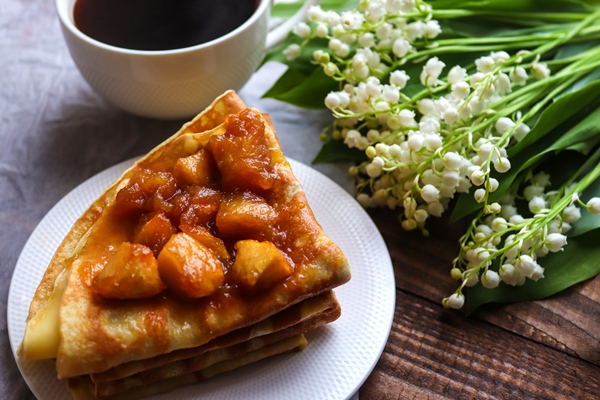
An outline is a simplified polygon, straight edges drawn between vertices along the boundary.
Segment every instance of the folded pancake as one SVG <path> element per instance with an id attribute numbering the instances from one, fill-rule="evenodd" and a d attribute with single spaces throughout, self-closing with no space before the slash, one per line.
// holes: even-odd
<path id="1" fill-rule="evenodd" d="M 85 377 L 72 380 L 71 387 L 82 387 L 81 382 L 94 380 L 94 393 L 103 380 L 128 379 L 131 375 L 162 368 L 153 380 L 171 388 L 174 382 L 189 382 L 272 352 L 253 349 L 266 337 L 277 332 L 282 336 L 297 335 L 293 328 L 312 329 L 314 325 L 297 316 L 286 321 L 283 312 L 314 298 L 316 303 L 330 307 L 333 298 L 329 291 L 351 279 L 348 263 L 338 246 L 328 238 L 316 220 L 301 188 L 282 152 L 275 132 L 268 119 L 255 109 L 247 108 L 234 92 L 227 92 L 177 133 L 139 160 L 102 194 L 77 221 L 57 250 L 36 292 L 31 305 L 24 338 L 18 352 L 19 356 L 29 360 L 55 358 L 58 378 Z M 192 357 L 205 357 L 196 365 L 203 373 L 179 369 L 175 375 L 167 373 L 178 365 L 177 355 L 197 351 Z M 236 356 L 210 365 L 205 354 L 236 347 Z M 291 343 L 288 339 L 272 336 L 278 340 L 263 347 L 283 351 L 300 347 L 300 338 Z M 338 312 L 314 321 L 328 322 Z M 264 328 L 275 322 L 276 328 Z M 286 339 L 286 345 L 274 346 Z"/>
<path id="2" fill-rule="evenodd" d="M 119 365 L 103 372 L 91 374 L 92 381 L 96 383 L 119 380 L 169 364 L 201 355 L 208 351 L 245 342 L 255 338 L 277 333 L 290 328 L 303 326 L 304 329 L 294 333 L 305 333 L 325 323 L 331 322 L 340 316 L 341 310 L 340 306 L 333 291 L 329 291 L 320 295 L 307 299 L 255 324 L 229 333 L 213 340 L 201 346 L 194 348 L 178 350 L 149 359 L 133 361 Z"/>
<path id="3" fill-rule="evenodd" d="M 303 335 L 295 335 L 263 347 L 256 350 L 250 351 L 236 358 L 216 363 L 202 370 L 196 372 L 167 379 L 153 383 L 149 385 L 134 387 L 122 393 L 105 397 L 95 397 L 92 393 L 92 386 L 88 376 L 68 379 L 69 390 L 73 394 L 74 400 L 92 400 L 96 399 L 125 400 L 131 400 L 169 391 L 182 386 L 200 382 L 222 373 L 230 371 L 272 356 L 296 350 L 302 350 L 309 344 Z"/>
<path id="4" fill-rule="evenodd" d="M 124 393 L 133 393 L 133 389 L 140 386 L 147 386 L 144 393 L 150 393 L 150 387 L 161 388 L 163 384 L 157 384 L 168 379 L 173 383 L 175 378 L 186 376 L 193 374 L 202 380 L 210 366 L 227 361 L 227 365 L 235 364 L 239 358 L 250 352 L 255 352 L 279 341 L 311 331 L 320 326 L 335 320 L 340 316 L 341 309 L 332 290 L 321 295 L 308 299 L 254 325 L 227 334 L 197 348 L 181 350 L 147 360 L 127 363 L 100 374 L 91 374 L 89 386 L 97 399 Z M 185 381 L 189 381 L 189 376 Z"/>

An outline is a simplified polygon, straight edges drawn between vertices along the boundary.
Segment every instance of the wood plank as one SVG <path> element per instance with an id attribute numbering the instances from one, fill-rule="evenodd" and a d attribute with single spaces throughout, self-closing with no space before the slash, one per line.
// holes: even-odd
<path id="1" fill-rule="evenodd" d="M 475 314 L 480 318 L 499 326 L 570 354 L 575 355 L 600 366 L 600 302 L 597 295 L 600 291 L 600 275 L 545 300 L 491 307 Z"/>
<path id="2" fill-rule="evenodd" d="M 487 306 L 474 315 L 493 324 L 566 353 L 580 357 L 600 366 L 600 275 L 596 278 L 575 286 L 547 299 L 504 305 Z M 465 228 L 464 223 L 451 224 L 444 218 L 431 220 L 429 237 L 424 237 L 418 232 L 406 232 L 400 226 L 396 217 L 397 212 L 386 210 L 370 210 L 369 212 L 385 239 L 394 265 L 396 284 L 398 288 L 438 303 L 454 291 L 458 284 L 449 277 L 452 260 L 458 255 L 458 241 Z"/>
<path id="3" fill-rule="evenodd" d="M 562 352 L 519 336 L 475 318 L 465 318 L 457 311 L 444 309 L 436 303 L 402 291 L 398 291 L 396 312 L 391 334 L 382 356 L 375 368 L 359 392 L 360 400 L 378 399 L 503 398 L 524 398 L 547 399 L 565 398 L 592 399 L 600 392 L 600 367 Z"/>

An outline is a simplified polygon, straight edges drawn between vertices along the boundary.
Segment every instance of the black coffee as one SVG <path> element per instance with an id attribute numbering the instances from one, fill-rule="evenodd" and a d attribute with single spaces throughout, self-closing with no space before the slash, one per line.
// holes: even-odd
<path id="1" fill-rule="evenodd" d="M 227 34 L 247 21 L 256 9 L 256 0 L 77 0 L 74 9 L 74 21 L 77 28 L 87 35 L 99 41 L 118 47 L 140 50 L 165 50 L 183 48 L 207 42 Z"/>

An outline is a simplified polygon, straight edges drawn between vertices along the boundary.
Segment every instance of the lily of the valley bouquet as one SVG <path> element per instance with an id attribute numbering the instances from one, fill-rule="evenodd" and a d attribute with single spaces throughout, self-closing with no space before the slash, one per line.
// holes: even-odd
<path id="1" fill-rule="evenodd" d="M 309 8 L 306 21 L 299 23 L 285 43 L 270 53 L 266 59 L 284 62 L 289 68 L 266 95 L 306 108 L 329 108 L 333 116 L 331 125 L 322 133 L 323 148 L 314 161 L 354 160 L 349 172 L 356 180 L 356 199 L 365 207 L 388 207 L 397 211 L 399 229 L 418 230 L 427 235 L 427 220 L 452 212 L 451 221 L 468 218 L 470 223 L 460 242 L 460 252 L 448 270 L 458 282 L 456 291 L 441 301 L 446 307 L 461 308 L 465 302 L 464 292 L 468 290 L 467 313 L 484 303 L 516 301 L 544 297 L 600 273 L 600 44 L 600 0 L 555 0 L 533 1 L 508 0 L 432 1 L 410 0 L 323 0 L 322 5 Z"/>

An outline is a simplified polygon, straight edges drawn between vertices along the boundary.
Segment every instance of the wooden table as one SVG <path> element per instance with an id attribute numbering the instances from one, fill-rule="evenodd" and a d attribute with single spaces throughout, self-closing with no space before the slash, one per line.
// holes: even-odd
<path id="1" fill-rule="evenodd" d="M 459 312 L 442 308 L 439 301 L 454 290 L 455 282 L 449 278 L 449 266 L 456 253 L 456 242 L 463 227 L 451 226 L 441 219 L 431 226 L 431 237 L 426 239 L 417 234 L 401 231 L 392 211 L 376 210 L 370 212 L 385 240 L 392 258 L 396 277 L 397 301 L 393 327 L 382 357 L 359 392 L 360 399 L 482 398 L 585 399 L 600 398 L 600 277 L 544 301 L 489 308 L 474 317 L 466 318 Z M 176 131 L 183 121 L 156 121 L 132 116 L 115 109 L 97 96 L 82 79 L 69 56 L 61 36 L 52 1 L 3 0 L 0 17 L 0 263 L 0 399 L 29 399 L 33 397 L 17 368 L 7 337 L 7 299 L 12 272 L 27 238 L 50 208 L 71 190 L 89 177 L 119 162 L 144 153 Z M 308 165 L 320 146 L 318 134 L 329 117 L 327 113 L 309 112 L 259 98 L 268 86 L 272 71 L 260 75 L 240 93 L 248 104 L 272 114 L 285 154 Z M 319 165 L 317 169 L 336 180 L 349 192 L 353 189 L 346 165 Z"/>

